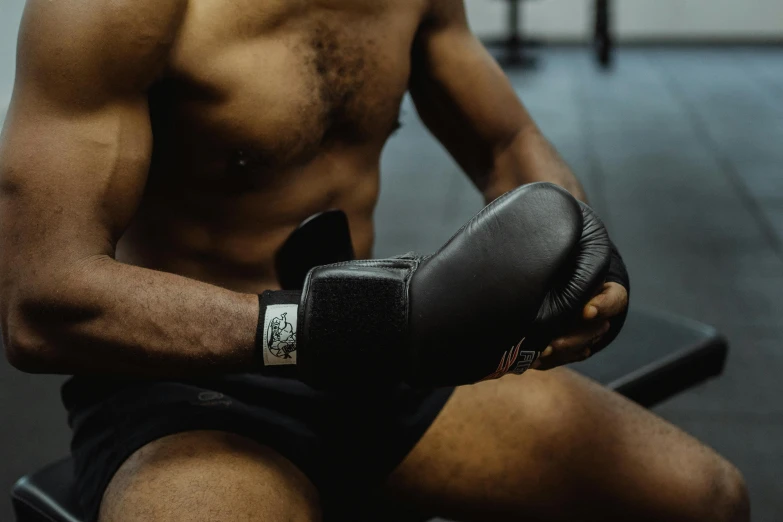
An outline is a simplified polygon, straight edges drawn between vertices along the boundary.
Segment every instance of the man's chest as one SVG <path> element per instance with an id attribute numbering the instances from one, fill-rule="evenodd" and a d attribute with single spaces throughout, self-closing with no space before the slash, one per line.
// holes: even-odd
<path id="1" fill-rule="evenodd" d="M 229 148 L 236 147 L 255 160 L 270 166 L 300 163 L 330 144 L 360 145 L 366 143 L 383 143 L 396 126 L 400 101 L 408 85 L 412 44 L 427 0 L 241 0 L 228 4 L 220 0 L 193 0 L 170 59 L 166 88 L 158 109 L 168 121 L 175 121 L 179 140 L 198 143 L 206 136 Z"/>

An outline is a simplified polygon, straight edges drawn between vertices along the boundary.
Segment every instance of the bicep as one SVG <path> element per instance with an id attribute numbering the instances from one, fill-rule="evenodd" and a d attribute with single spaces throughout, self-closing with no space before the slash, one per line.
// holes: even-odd
<path id="1" fill-rule="evenodd" d="M 135 211 L 145 183 L 151 150 L 151 133 L 144 100 L 118 100 L 87 111 L 54 109 L 44 95 L 21 93 L 13 102 L 8 114 L 0 148 L 0 239 L 4 255 L 45 256 L 63 261 L 93 255 L 112 255 L 114 245 Z"/>
<path id="2" fill-rule="evenodd" d="M 417 37 L 414 47 L 410 90 L 418 112 L 424 122 L 474 180 L 478 180 L 490 170 L 496 149 L 508 144 L 518 132 L 533 123 L 501 68 L 469 29 L 463 19 L 458 18 L 449 23 L 423 28 Z"/>

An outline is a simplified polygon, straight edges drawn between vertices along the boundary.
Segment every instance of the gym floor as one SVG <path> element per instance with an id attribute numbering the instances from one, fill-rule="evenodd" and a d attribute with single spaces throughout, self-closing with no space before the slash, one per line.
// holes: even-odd
<path id="1" fill-rule="evenodd" d="M 783 307 L 783 48 L 620 49 L 612 72 L 600 72 L 587 49 L 542 49 L 540 68 L 532 71 L 509 71 L 512 82 L 536 120 L 583 181 L 593 205 L 603 217 L 628 263 L 634 283 L 633 303 L 668 310 L 715 325 L 730 340 L 731 352 L 724 376 L 673 399 L 655 411 L 715 448 L 742 469 L 750 487 L 754 522 L 777 522 L 783 518 Z M 412 250 L 424 253 L 434 250 L 482 206 L 481 198 L 419 121 L 409 99 L 403 105 L 403 127 L 392 139 L 383 156 L 383 190 L 377 213 L 377 257 Z M 61 378 L 22 375 L 0 361 L 0 491 L 7 491 L 19 476 L 68 452 L 68 431 L 57 391 Z M 7 495 L 0 496 L 0 520 L 13 520 Z"/>

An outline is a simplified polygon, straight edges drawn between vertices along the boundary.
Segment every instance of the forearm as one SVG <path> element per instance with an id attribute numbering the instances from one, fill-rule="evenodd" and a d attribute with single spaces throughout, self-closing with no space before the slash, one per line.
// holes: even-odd
<path id="1" fill-rule="evenodd" d="M 31 371 L 43 373 L 92 373 L 158 377 L 165 376 L 181 376 L 249 370 L 254 367 L 255 337 L 258 314 L 258 296 L 238 293 L 176 275 L 123 264 L 108 257 L 99 257 L 86 262 L 68 273 L 51 279 L 58 287 L 39 292 L 21 306 L 21 316 L 34 341 L 27 345 Z"/>
<path id="2" fill-rule="evenodd" d="M 588 202 L 583 188 L 569 167 L 552 145 L 534 125 L 516 134 L 515 138 L 495 153 L 493 169 L 483 192 L 488 202 L 509 191 L 523 184 L 542 181 L 554 183 L 566 189 L 578 199 Z"/>

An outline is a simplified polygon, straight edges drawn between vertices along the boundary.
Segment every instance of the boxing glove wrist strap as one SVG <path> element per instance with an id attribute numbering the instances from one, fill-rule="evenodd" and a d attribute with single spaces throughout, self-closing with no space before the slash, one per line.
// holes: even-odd
<path id="1" fill-rule="evenodd" d="M 415 257 L 404 257 L 381 260 L 356 261 L 316 267 L 308 274 L 299 314 L 300 328 L 299 344 L 304 348 L 299 355 L 300 374 L 305 381 L 317 386 L 338 380 L 344 375 L 346 380 L 355 382 L 370 381 L 374 383 L 399 381 L 404 377 L 407 355 L 409 327 L 409 301 L 408 292 L 410 279 L 419 262 Z"/>
<path id="2" fill-rule="evenodd" d="M 308 274 L 303 291 L 267 291 L 259 295 L 259 315 L 256 336 L 259 364 L 268 374 L 274 366 L 274 375 L 295 371 L 298 377 L 315 387 L 332 386 L 340 380 L 353 384 L 370 379 L 375 385 L 403 379 L 407 365 L 409 296 L 408 289 L 411 277 L 419 262 L 418 258 L 409 256 L 382 260 L 356 261 L 316 267 Z"/>

